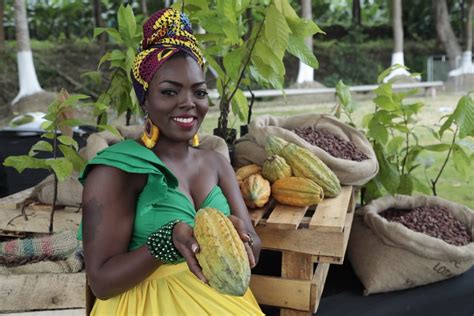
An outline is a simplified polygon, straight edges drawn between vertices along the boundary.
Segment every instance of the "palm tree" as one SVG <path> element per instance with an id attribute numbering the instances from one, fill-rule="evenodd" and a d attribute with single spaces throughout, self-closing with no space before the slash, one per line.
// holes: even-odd
<path id="1" fill-rule="evenodd" d="M 16 26 L 17 57 L 17 59 L 20 91 L 12 102 L 12 106 L 14 104 L 23 97 L 43 91 L 38 81 L 33 61 L 32 53 L 31 49 L 27 18 L 26 9 L 26 5 L 24 0 L 15 0 L 14 3 Z"/>
<path id="2" fill-rule="evenodd" d="M 394 44 L 394 49 L 392 55 L 391 64 L 392 66 L 397 65 L 405 66 L 404 59 L 403 45 L 404 39 L 403 27 L 402 12 L 402 0 L 392 0 L 392 24 Z M 402 76 L 410 76 L 410 73 L 406 69 L 402 68 L 397 68 L 392 71 L 384 80 L 386 82 L 391 79 L 395 77 Z"/>
<path id="3" fill-rule="evenodd" d="M 299 69 L 297 79 L 297 83 L 310 82 L 314 82 L 314 69 L 311 67 L 305 64 L 300 60 L 299 63 Z M 302 18 L 312 20 L 312 7 L 311 0 L 301 0 L 302 14 Z M 313 42 L 312 37 L 307 37 L 305 41 L 306 46 L 312 50 L 313 50 Z"/>

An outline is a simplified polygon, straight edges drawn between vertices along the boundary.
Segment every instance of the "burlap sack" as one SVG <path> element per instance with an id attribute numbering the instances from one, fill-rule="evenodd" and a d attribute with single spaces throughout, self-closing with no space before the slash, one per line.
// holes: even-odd
<path id="1" fill-rule="evenodd" d="M 374 152 L 371 145 L 364 135 L 356 129 L 340 121 L 336 118 L 330 115 L 322 114 L 305 114 L 301 115 L 288 117 L 276 117 L 269 115 L 262 116 L 255 118 L 249 126 L 249 136 L 242 144 L 239 142 L 235 149 L 235 160 L 239 162 L 248 162 L 262 165 L 266 157 L 264 150 L 266 139 L 269 135 L 274 135 L 282 138 L 290 142 L 309 149 L 325 163 L 337 176 L 341 184 L 350 185 L 362 185 L 366 183 L 377 174 L 379 166 Z M 316 129 L 325 129 L 351 142 L 369 158 L 360 162 L 337 158 L 332 156 L 320 148 L 309 143 L 291 131 L 297 128 L 304 128 L 306 127 L 312 127 Z"/>
<path id="2" fill-rule="evenodd" d="M 375 293 L 406 289 L 447 279 L 463 273 L 471 268 L 474 263 L 474 242 L 464 246 L 457 246 L 451 245 L 439 239 L 411 230 L 399 223 L 388 221 L 378 214 L 388 208 L 409 209 L 425 205 L 441 205 L 449 209 L 455 217 L 471 229 L 471 236 L 474 235 L 474 212 L 467 207 L 436 197 L 430 197 L 421 195 L 413 196 L 397 195 L 383 197 L 373 201 L 358 211 L 358 216 L 355 216 L 348 246 L 348 256 L 356 274 L 364 286 L 364 294 L 367 295 Z"/>
<path id="3" fill-rule="evenodd" d="M 84 261 L 83 256 L 83 252 L 81 248 L 77 248 L 75 252 L 71 254 L 66 258 L 62 260 L 46 260 L 38 262 L 21 265 L 13 267 L 0 266 L 0 275 L 23 274 L 51 273 L 74 273 L 79 272 L 83 269 Z"/>

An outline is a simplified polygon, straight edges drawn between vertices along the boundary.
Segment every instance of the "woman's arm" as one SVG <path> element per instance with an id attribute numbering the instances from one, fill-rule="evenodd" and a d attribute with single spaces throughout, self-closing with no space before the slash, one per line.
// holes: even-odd
<path id="1" fill-rule="evenodd" d="M 133 287 L 142 281 L 159 266 L 159 262 L 150 253 L 145 246 L 129 252 L 128 247 L 132 233 L 135 213 L 136 200 L 146 181 L 146 175 L 130 174 L 113 167 L 98 165 L 91 170 L 85 182 L 83 194 L 83 242 L 86 270 L 91 287 L 97 298 L 104 300 L 117 295 Z"/>
<path id="2" fill-rule="evenodd" d="M 243 199 L 234 171 L 228 161 L 221 155 L 216 153 L 214 154 L 218 173 L 218 183 L 228 201 L 231 210 L 231 214 L 239 218 L 242 222 L 231 219 L 239 232 L 244 241 L 249 241 L 247 236 L 243 236 L 248 232 L 253 240 L 252 252 L 255 259 L 255 266 L 258 262 L 261 247 L 261 243 L 260 239 L 256 233 L 249 216 L 248 211 Z M 246 243 L 247 251 L 249 245 Z"/>

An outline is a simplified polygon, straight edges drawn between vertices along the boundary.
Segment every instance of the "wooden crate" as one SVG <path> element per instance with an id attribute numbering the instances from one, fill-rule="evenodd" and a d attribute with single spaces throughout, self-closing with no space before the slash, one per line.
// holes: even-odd
<path id="1" fill-rule="evenodd" d="M 281 315 L 310 315 L 317 310 L 330 264 L 342 264 L 346 249 L 353 220 L 355 203 L 354 192 L 352 186 L 344 186 L 340 195 L 335 198 L 326 198 L 317 205 L 312 207 L 293 207 L 272 202 L 260 209 L 250 211 L 251 219 L 262 242 L 262 248 L 281 252 L 281 276 L 277 277 L 253 273 L 250 286 L 260 304 L 281 307 Z"/>

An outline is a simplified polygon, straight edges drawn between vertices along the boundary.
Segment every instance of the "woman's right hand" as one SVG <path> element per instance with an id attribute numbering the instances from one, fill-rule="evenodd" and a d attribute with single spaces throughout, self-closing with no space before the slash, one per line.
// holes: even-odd
<path id="1" fill-rule="evenodd" d="M 203 283 L 208 283 L 208 281 L 202 272 L 202 270 L 197 260 L 196 255 L 200 249 L 198 244 L 193 235 L 193 231 L 192 227 L 187 224 L 183 222 L 179 222 L 174 226 L 173 231 L 173 242 L 176 248 L 182 255 L 186 261 L 189 268 L 191 272 L 197 276 Z"/>

